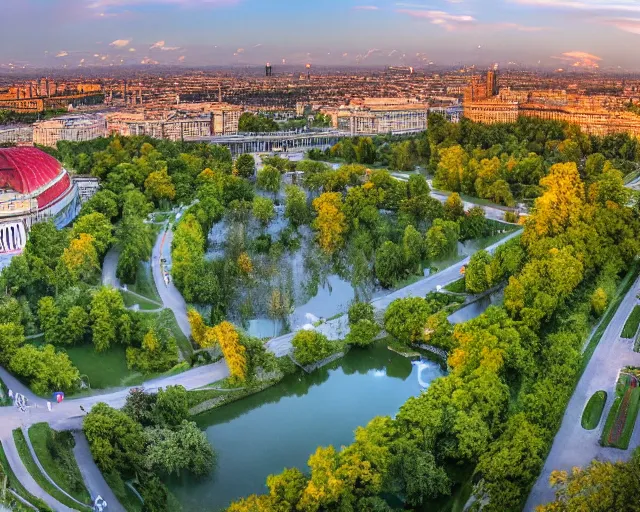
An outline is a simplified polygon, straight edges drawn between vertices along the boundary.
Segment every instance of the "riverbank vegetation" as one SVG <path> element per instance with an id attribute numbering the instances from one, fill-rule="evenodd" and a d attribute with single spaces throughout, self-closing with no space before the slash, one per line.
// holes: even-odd
<path id="1" fill-rule="evenodd" d="M 617 281 L 637 256 L 639 224 L 637 210 L 629 205 L 629 195 L 613 162 L 594 166 L 594 159 L 574 161 L 567 157 L 566 148 L 602 145 L 602 141 L 585 137 L 569 126 L 523 121 L 513 126 L 474 127 L 469 141 L 496 133 L 517 144 L 524 128 L 536 128 L 542 140 L 548 136 L 547 143 L 535 142 L 545 158 L 562 160 L 542 167 L 534 211 L 525 224 L 524 233 L 505 258 L 478 255 L 471 270 L 473 290 L 486 289 L 495 283 L 493 270 L 502 266 L 507 283 L 503 307 L 491 307 L 478 318 L 455 326 L 448 335 L 450 374 L 433 382 L 427 391 L 407 401 L 395 418 L 378 418 L 356 431 L 354 443 L 340 451 L 321 447 L 309 460 L 309 473 L 290 470 L 268 478 L 269 494 L 250 497 L 231 506 L 230 511 L 278 510 L 284 505 L 302 510 L 370 509 L 389 510 L 380 496 L 394 494 L 408 506 L 421 507 L 436 498 L 449 495 L 462 485 L 450 468 L 463 464 L 473 466 L 473 493 L 487 511 L 520 511 L 548 451 L 582 367 L 582 349 L 591 327 L 614 295 Z M 403 336 L 420 340 L 427 312 L 416 306 L 409 309 L 409 317 L 421 320 Z M 452 126 L 442 128 L 446 133 L 460 129 Z M 548 144 L 550 139 L 558 140 L 559 144 Z M 403 329 L 408 322 L 398 322 Z"/>
<path id="2" fill-rule="evenodd" d="M 155 394 L 147 393 L 140 389 L 134 389 L 129 393 L 124 408 L 120 411 L 101 403 L 93 407 L 83 420 L 83 430 L 87 438 L 95 461 L 119 499 L 127 500 L 125 482 L 132 481 L 144 500 L 144 510 L 164 511 L 174 510 L 173 498 L 160 479 L 173 475 L 177 476 L 186 473 L 194 477 L 206 475 L 213 469 L 215 454 L 205 435 L 189 418 L 189 404 L 186 390 L 180 386 L 170 386 L 165 389 L 161 389 Z"/>

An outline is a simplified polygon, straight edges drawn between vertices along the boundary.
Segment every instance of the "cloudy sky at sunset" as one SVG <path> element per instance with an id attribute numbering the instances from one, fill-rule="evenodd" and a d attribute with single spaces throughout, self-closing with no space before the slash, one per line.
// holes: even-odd
<path id="1" fill-rule="evenodd" d="M 560 67 L 583 66 L 640 71 L 640 0 L 408 0 L 396 2 L 385 0 L 0 0 L 1 35 L 0 66 L 44 66 L 67 67 L 128 64 L 238 65 L 272 63 L 331 65 L 413 65 L 484 64 L 493 62 Z"/>

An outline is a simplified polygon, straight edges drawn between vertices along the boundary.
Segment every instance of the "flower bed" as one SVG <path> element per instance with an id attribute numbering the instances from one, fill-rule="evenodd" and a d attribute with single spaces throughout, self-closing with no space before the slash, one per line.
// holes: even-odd
<path id="1" fill-rule="evenodd" d="M 621 449 L 627 449 L 629 445 L 629 441 L 635 426 L 638 410 L 640 403 L 640 389 L 638 386 L 638 380 L 634 375 L 622 374 L 616 388 L 617 396 L 607 418 L 601 440 L 603 446 L 613 447 Z"/>

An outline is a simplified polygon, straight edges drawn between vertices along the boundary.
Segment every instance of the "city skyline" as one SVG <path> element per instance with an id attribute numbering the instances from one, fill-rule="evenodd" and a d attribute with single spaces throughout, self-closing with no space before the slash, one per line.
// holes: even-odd
<path id="1" fill-rule="evenodd" d="M 600 0 L 434 0 L 423 2 L 376 0 L 326 0 L 320 3 L 294 2 L 287 0 L 75 0 L 5 0 L 3 9 L 5 44 L 0 47 L 0 69 L 31 67 L 75 68 L 80 67 L 143 64 L 202 66 L 259 65 L 270 61 L 274 66 L 310 63 L 314 65 L 389 65 L 438 66 L 496 62 L 507 65 L 635 71 L 640 71 L 640 57 L 628 50 L 635 47 L 640 39 L 640 0 L 617 0 L 613 3 Z"/>

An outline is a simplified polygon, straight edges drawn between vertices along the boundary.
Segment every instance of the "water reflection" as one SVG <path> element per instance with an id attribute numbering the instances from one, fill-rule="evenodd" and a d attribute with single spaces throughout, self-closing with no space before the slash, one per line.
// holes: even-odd
<path id="1" fill-rule="evenodd" d="M 279 472 L 286 467 L 298 467 L 305 470 L 307 459 L 317 446 L 332 444 L 337 447 L 352 443 L 354 428 L 365 424 L 376 415 L 394 415 L 402 404 L 411 396 L 418 395 L 427 383 L 441 375 L 442 371 L 437 363 L 425 361 L 421 375 L 422 385 L 418 378 L 418 369 L 407 359 L 387 350 L 383 344 L 367 349 L 353 349 L 341 360 L 310 374 L 297 373 L 286 378 L 279 384 L 262 392 L 198 417 L 198 424 L 203 428 L 218 454 L 218 466 L 215 472 L 203 480 L 177 479 L 170 482 L 170 486 L 181 502 L 185 510 L 210 511 L 225 507 L 230 501 L 249 494 L 266 492 L 265 479 L 269 474 Z"/>

